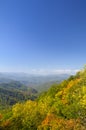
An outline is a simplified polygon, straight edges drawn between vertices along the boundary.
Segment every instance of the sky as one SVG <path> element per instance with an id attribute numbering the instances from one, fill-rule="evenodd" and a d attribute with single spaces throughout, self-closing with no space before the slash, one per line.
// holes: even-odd
<path id="1" fill-rule="evenodd" d="M 61 71 L 68 71 L 73 70 L 75 71 L 82 68 L 86 62 L 86 0 L 0 0 L 0 72 L 28 72 L 26 73 L 32 72 L 34 73 L 39 72 L 41 73 L 49 71 L 55 72 L 55 70 Z"/>

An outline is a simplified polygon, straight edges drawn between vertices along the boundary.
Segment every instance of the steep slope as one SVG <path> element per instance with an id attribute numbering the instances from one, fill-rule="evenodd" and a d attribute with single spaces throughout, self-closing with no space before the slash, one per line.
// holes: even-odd
<path id="1" fill-rule="evenodd" d="M 30 99 L 32 99 L 32 100 L 36 97 L 37 91 L 35 89 L 29 88 L 28 88 L 24 85 L 17 81 L 13 81 L 9 83 L 4 83 L 0 84 L 0 101 L 1 107 L 0 108 L 2 108 L 4 106 L 5 107 L 9 105 L 12 105 L 20 101 L 20 102 L 23 101 Z"/>
<path id="2" fill-rule="evenodd" d="M 55 84 L 46 92 L 41 94 L 37 100 L 35 101 L 30 101 L 30 100 L 24 103 L 19 103 L 13 106 L 11 113 L 11 114 L 8 113 L 9 117 L 8 115 L 2 123 L 1 121 L 1 127 L 2 129 L 17 130 L 86 130 L 86 69 L 84 69 L 76 74 L 75 76 L 71 76 L 68 80 L 64 80 L 63 82 L 59 84 Z M 1 119 L 3 119 L 2 117 L 1 115 Z"/>

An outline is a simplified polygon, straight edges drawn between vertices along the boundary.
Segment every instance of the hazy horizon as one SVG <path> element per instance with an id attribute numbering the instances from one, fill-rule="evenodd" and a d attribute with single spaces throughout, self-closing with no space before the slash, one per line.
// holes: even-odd
<path id="1" fill-rule="evenodd" d="M 3 73 L 9 74 L 11 73 L 14 74 L 12 73 L 17 74 L 23 74 L 36 75 L 46 75 L 44 76 L 49 75 L 56 75 L 63 74 L 67 74 L 72 75 L 70 74 L 75 74 L 80 70 L 75 69 L 77 70 L 69 69 L 61 69 L 57 70 L 59 69 L 49 70 L 38 70 L 34 69 L 36 70 L 30 70 L 27 72 L 15 72 L 17 71 L 13 72 L 11 71 L 7 72 L 9 71 L 5 72 L 7 71 L 3 72 L 5 71 L 0 71 L 0 73 L 4 74 Z"/>

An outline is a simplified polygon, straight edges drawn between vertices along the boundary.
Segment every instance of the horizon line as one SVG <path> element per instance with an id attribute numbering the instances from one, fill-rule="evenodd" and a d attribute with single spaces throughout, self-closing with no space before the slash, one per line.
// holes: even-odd
<path id="1" fill-rule="evenodd" d="M 79 69 L 48 69 L 50 70 L 46 69 L 30 69 L 32 70 L 24 71 L 0 71 L 0 73 L 21 73 L 26 74 L 39 75 L 49 75 L 52 74 L 50 75 L 64 74 L 74 74 L 78 72 L 79 71 L 81 70 Z"/>

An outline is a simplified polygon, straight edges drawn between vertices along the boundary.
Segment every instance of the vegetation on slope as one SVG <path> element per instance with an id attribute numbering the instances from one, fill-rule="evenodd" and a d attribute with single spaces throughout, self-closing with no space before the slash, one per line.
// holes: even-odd
<path id="1" fill-rule="evenodd" d="M 28 88 L 24 85 L 17 81 L 13 81 L 9 83 L 1 83 L 0 86 L 0 101 L 1 107 L 0 108 L 15 104 L 16 103 L 20 101 L 20 102 L 23 101 L 30 99 L 32 100 L 36 97 L 37 91 L 35 89 L 29 88 Z"/>
<path id="2" fill-rule="evenodd" d="M 1 130 L 86 130 L 86 69 L 84 69 L 76 74 L 75 76 L 71 76 L 68 80 L 64 80 L 63 82 L 59 84 L 55 84 L 46 92 L 41 94 L 37 100 L 35 101 L 30 101 L 32 100 L 27 101 L 24 103 L 18 103 L 12 107 L 12 110 L 8 111 L 6 114 L 0 115 L 0 120 Z"/>

